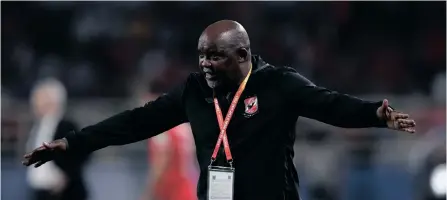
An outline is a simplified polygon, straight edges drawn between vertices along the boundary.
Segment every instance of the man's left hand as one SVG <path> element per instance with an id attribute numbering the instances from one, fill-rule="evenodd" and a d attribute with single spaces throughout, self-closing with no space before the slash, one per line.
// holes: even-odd
<path id="1" fill-rule="evenodd" d="M 416 132 L 415 128 L 416 124 L 414 120 L 410 118 L 408 114 L 403 113 L 395 111 L 389 106 L 388 100 L 384 99 L 386 100 L 383 100 L 382 106 L 378 108 L 376 113 L 379 119 L 385 120 L 389 129 L 397 130 L 411 133 L 415 133 Z"/>

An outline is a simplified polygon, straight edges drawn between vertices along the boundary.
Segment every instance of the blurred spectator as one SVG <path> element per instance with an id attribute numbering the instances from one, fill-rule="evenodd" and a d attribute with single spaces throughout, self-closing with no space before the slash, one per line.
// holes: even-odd
<path id="1" fill-rule="evenodd" d="M 198 169 L 195 163 L 194 143 L 191 130 L 189 124 L 183 124 L 158 135 L 148 140 L 148 150 L 150 166 L 147 181 L 148 185 L 146 187 L 141 200 L 193 200 L 197 199 L 195 186 L 197 181 Z M 142 101 L 145 103 L 156 98 L 165 91 L 165 84 L 158 82 L 154 82 L 151 86 L 150 93 L 143 92 Z"/>
<path id="2" fill-rule="evenodd" d="M 44 142 L 62 138 L 70 131 L 77 130 L 77 126 L 71 121 L 64 118 L 67 95 L 64 87 L 58 80 L 49 78 L 38 82 L 32 91 L 31 96 L 31 104 L 35 118 L 33 127 L 28 140 L 27 150 L 31 150 L 42 145 Z M 85 158 L 76 158 L 68 159 L 56 159 L 39 168 L 28 168 L 28 180 L 30 185 L 34 191 L 34 199 L 39 200 L 82 200 L 87 198 L 87 191 L 84 184 L 84 180 L 82 176 Z"/>

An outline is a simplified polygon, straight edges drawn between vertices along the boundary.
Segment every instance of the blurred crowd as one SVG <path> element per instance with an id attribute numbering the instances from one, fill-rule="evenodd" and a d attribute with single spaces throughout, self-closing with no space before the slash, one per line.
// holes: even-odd
<path id="1" fill-rule="evenodd" d="M 394 93 L 403 94 L 414 93 L 431 94 L 433 81 L 439 73 L 445 73 L 445 7 L 442 2 L 430 3 L 416 2 L 202 2 L 93 2 L 11 2 L 3 4 L 2 13 L 2 89 L 11 95 L 23 97 L 27 96 L 32 85 L 38 78 L 51 75 L 60 78 L 66 85 L 70 94 L 75 97 L 105 96 L 110 97 L 121 97 L 131 94 L 136 82 L 157 76 L 171 84 L 175 84 L 190 71 L 196 70 L 197 62 L 196 46 L 199 35 L 208 24 L 221 19 L 232 19 L 241 22 L 246 28 L 250 36 L 253 52 L 261 55 L 271 64 L 291 66 L 317 83 L 344 92 L 357 94 L 378 93 Z"/>
<path id="2" fill-rule="evenodd" d="M 396 200 L 433 200 L 445 198 L 445 161 L 446 29 L 446 2 L 202 2 L 99 2 L 39 1 L 34 2 L 2 2 L 2 45 L 1 58 L 2 128 L 2 199 L 31 199 L 29 194 L 42 192 L 33 172 L 18 166 L 18 158 L 30 144 L 35 146 L 52 136 L 36 137 L 41 123 L 49 123 L 36 115 L 37 102 L 50 101 L 54 94 L 50 91 L 42 101 L 36 100 L 37 90 L 44 83 L 62 88 L 66 96 L 62 109 L 73 123 L 81 127 L 94 123 L 123 110 L 137 106 L 154 97 L 149 91 L 161 93 L 180 83 L 192 71 L 197 71 L 197 41 L 202 30 L 211 23 L 225 18 L 239 21 L 247 30 L 251 40 L 252 51 L 271 64 L 290 66 L 317 84 L 335 90 L 376 100 L 388 97 L 393 106 L 409 112 L 416 121 L 418 134 L 410 136 L 379 129 L 341 129 L 300 118 L 297 127 L 297 140 L 295 146 L 295 162 L 299 172 L 304 200 Z M 156 161 L 162 156 L 160 147 L 150 153 L 148 147 L 163 146 L 163 139 L 158 138 L 150 143 L 141 143 L 128 147 L 120 147 L 120 154 L 113 147 L 100 152 L 86 166 L 86 190 L 77 187 L 93 200 L 112 199 L 138 199 L 147 190 L 145 182 L 151 183 L 149 176 L 164 166 Z M 81 183 L 82 166 L 72 165 L 78 170 L 68 175 L 80 178 Z M 59 166 L 62 171 L 67 170 L 66 163 L 55 163 L 48 168 Z M 33 188 L 32 192 L 17 190 L 26 186 Z M 175 133 L 164 135 L 183 141 Z M 195 172 L 188 172 L 189 176 L 196 176 Z M 51 191 L 59 188 L 50 186 Z M 52 183 L 58 185 L 54 178 Z"/>

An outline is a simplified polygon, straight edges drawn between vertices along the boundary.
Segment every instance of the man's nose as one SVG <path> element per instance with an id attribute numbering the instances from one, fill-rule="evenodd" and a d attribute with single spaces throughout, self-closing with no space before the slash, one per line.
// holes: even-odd
<path id="1" fill-rule="evenodd" d="M 201 67 L 207 67 L 208 68 L 212 66 L 211 62 L 208 61 L 210 60 L 205 59 L 201 61 L 200 64 Z"/>

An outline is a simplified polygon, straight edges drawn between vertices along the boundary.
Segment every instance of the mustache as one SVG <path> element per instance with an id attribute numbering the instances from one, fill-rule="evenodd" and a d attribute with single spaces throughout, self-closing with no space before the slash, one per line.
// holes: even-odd
<path id="1" fill-rule="evenodd" d="M 202 69 L 203 74 L 204 73 L 215 74 L 216 72 L 216 71 L 210 68 L 204 67 Z"/>

